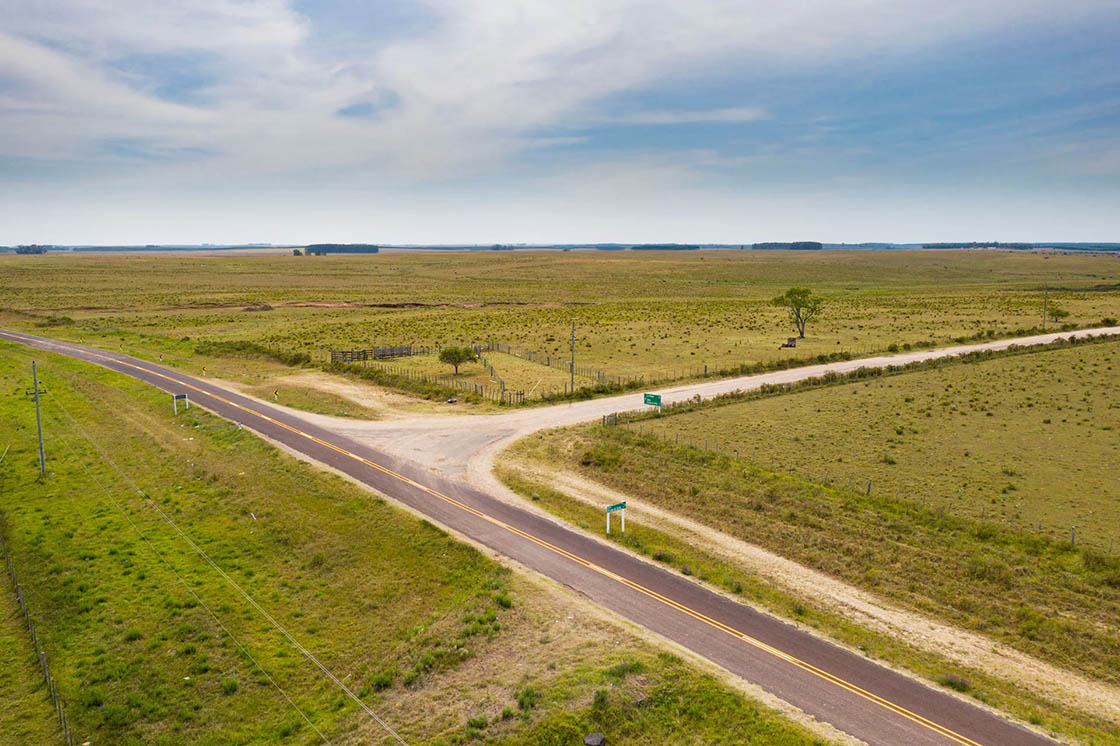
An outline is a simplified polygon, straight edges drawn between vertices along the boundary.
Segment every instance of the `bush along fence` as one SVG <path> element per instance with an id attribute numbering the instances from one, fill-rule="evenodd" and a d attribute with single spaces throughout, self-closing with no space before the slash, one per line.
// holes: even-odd
<path id="1" fill-rule="evenodd" d="M 74 741 L 71 729 L 66 716 L 62 701 L 51 673 L 45 652 L 42 647 L 21 586 L 19 582 L 4 539 L 5 522 L 0 514 L 0 547 L 3 551 L 5 563 L 13 584 L 18 602 L 26 623 L 50 696 L 58 718 L 64 743 L 68 746 L 74 746 Z"/>

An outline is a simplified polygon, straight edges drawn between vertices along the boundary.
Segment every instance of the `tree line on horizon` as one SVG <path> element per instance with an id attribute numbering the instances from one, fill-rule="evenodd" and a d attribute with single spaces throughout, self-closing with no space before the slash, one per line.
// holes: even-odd
<path id="1" fill-rule="evenodd" d="M 765 242 L 752 244 L 752 249 L 759 250 L 821 250 L 823 246 L 822 242 L 812 241 L 797 241 L 795 242 Z"/>

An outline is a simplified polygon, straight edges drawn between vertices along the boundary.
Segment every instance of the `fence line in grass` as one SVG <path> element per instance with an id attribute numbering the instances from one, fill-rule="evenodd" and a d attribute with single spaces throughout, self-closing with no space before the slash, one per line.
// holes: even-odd
<path id="1" fill-rule="evenodd" d="M 736 449 L 721 449 L 719 439 L 681 437 L 679 433 L 669 435 L 643 424 L 645 420 L 627 412 L 602 415 L 601 425 L 605 427 L 621 427 L 641 437 L 654 438 L 673 445 L 743 461 L 776 474 L 786 474 L 813 483 L 865 496 L 873 493 L 876 488 L 873 479 L 848 476 L 841 478 L 830 475 L 814 475 L 787 465 L 772 463 L 760 463 L 757 458 Z M 1005 518 L 989 513 L 986 506 L 970 510 L 955 504 L 951 497 L 945 500 L 924 500 L 920 491 L 903 498 L 897 491 L 887 494 L 900 502 L 916 502 L 941 516 L 953 515 L 1003 526 L 1020 533 L 1031 532 L 1049 539 L 1081 547 L 1090 547 L 1112 555 L 1120 546 L 1118 538 L 1106 534 L 1096 538 L 1085 537 L 1082 524 L 1044 526 L 1042 521 L 1026 521 L 1013 516 Z"/>
<path id="2" fill-rule="evenodd" d="M 643 386 L 660 386 L 692 379 L 717 378 L 743 376 L 812 365 L 922 349 L 928 345 L 892 344 L 885 349 L 878 347 L 848 347 L 828 353 L 741 363 L 698 364 L 646 372 L 640 375 L 611 374 L 591 366 L 575 365 L 575 373 L 581 380 L 573 384 L 535 386 L 529 391 L 510 392 L 485 352 L 498 352 L 566 372 L 572 367 L 565 357 L 519 349 L 507 344 L 492 340 L 482 344 L 466 345 L 479 354 L 488 371 L 497 383 L 497 393 L 488 392 L 484 385 L 465 383 L 443 376 L 400 372 L 409 378 L 474 392 L 486 398 L 505 403 L 523 403 L 527 399 L 542 400 L 566 398 L 594 388 L 605 394 L 612 390 L 621 391 Z M 937 358 L 906 365 L 907 370 L 919 367 L 937 367 L 947 358 Z M 365 366 L 372 362 L 380 366 L 386 360 L 368 356 L 355 358 Z M 958 343 L 988 339 L 984 334 L 971 338 L 956 338 Z M 432 354 L 432 348 L 409 348 L 416 354 Z M 337 355 L 352 355 L 363 351 L 331 351 L 332 359 Z M 395 350 L 407 348 L 371 348 L 386 350 Z M 1034 330 L 1019 330 L 1024 333 Z"/>
<path id="3" fill-rule="evenodd" d="M 329 350 L 331 362 L 370 364 L 410 379 L 452 387 L 478 394 L 488 399 L 510 403 L 522 403 L 527 399 L 544 399 L 565 397 L 583 390 L 601 386 L 616 387 L 620 390 L 641 386 L 663 385 L 684 380 L 752 374 L 810 364 L 856 358 L 884 351 L 874 348 L 850 348 L 825 355 L 745 363 L 703 363 L 669 368 L 632 375 L 610 373 L 592 366 L 577 364 L 573 373 L 581 380 L 534 387 L 532 392 L 510 391 L 486 353 L 493 352 L 505 354 L 568 373 L 572 367 L 567 357 L 517 348 L 491 339 L 485 343 L 462 344 L 473 350 L 497 385 L 497 393 L 486 391 L 484 385 L 465 383 L 445 376 L 410 372 L 400 367 L 386 367 L 385 362 L 404 357 L 437 354 L 441 347 L 392 346 L 353 350 Z"/>
<path id="4" fill-rule="evenodd" d="M 5 562 L 13 584 L 18 602 L 26 623 L 56 714 L 58 718 L 64 742 L 69 746 L 74 746 L 74 741 L 71 729 L 66 716 L 62 701 L 54 681 L 45 652 L 42 647 L 39 637 L 21 586 L 19 582 L 4 539 L 4 532 L 6 525 L 2 515 L 0 515 L 0 547 L 3 551 Z"/>
<path id="5" fill-rule="evenodd" d="M 475 351 L 479 361 L 487 370 L 490 375 L 497 383 L 503 393 L 506 391 L 506 385 L 504 381 L 490 362 L 485 356 L 484 352 L 480 349 L 476 349 Z M 523 392 L 517 392 L 520 393 L 523 395 Z"/>
<path id="6" fill-rule="evenodd" d="M 373 360 L 380 360 L 428 354 L 432 352 L 431 348 L 425 347 L 415 347 L 409 345 L 401 346 L 377 347 L 365 349 L 345 350 L 330 349 L 330 361 L 343 363 L 362 362 Z"/>

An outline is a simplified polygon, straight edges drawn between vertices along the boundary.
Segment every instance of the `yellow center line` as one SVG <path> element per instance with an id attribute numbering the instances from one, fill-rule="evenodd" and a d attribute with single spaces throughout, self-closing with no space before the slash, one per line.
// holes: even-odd
<path id="1" fill-rule="evenodd" d="M 975 741 L 813 665 L 614 572 L 431 488 L 348 450 L 275 419 L 261 412 L 157 371 L 86 349 L 77 347 L 79 352 L 153 375 L 197 392 L 259 418 L 348 457 L 459 508 L 494 525 L 504 529 L 668 606 L 752 646 L 799 668 L 963 746 L 982 746 Z M 39 340 L 8 332 L 24 343 L 43 343 Z M 52 342 L 49 346 L 72 350 L 68 345 Z"/>

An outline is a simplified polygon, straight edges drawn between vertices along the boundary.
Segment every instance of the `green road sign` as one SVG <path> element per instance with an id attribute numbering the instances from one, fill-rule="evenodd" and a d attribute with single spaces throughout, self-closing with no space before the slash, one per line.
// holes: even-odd
<path id="1" fill-rule="evenodd" d="M 661 407 L 662 403 L 662 396 L 657 394 L 644 393 L 643 403 L 646 405 Z"/>
<path id="2" fill-rule="evenodd" d="M 608 535 L 611 531 L 611 520 L 613 512 L 619 512 L 621 520 L 621 530 L 625 532 L 625 515 L 626 502 L 624 501 L 606 507 L 606 532 Z"/>

